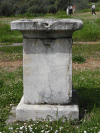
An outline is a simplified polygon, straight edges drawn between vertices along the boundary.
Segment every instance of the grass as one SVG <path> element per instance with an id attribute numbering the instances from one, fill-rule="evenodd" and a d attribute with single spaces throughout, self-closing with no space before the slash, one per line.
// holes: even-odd
<path id="1" fill-rule="evenodd" d="M 100 69 L 94 69 L 94 71 L 88 70 L 82 71 L 78 71 L 74 70 L 73 73 L 73 85 L 75 90 L 76 88 L 79 97 L 79 101 L 78 99 L 79 103 L 80 109 L 85 109 L 89 112 L 91 112 L 91 111 L 94 107 L 94 105 L 97 109 L 98 108 L 100 107 L 100 98 L 99 100 L 100 92 L 100 84 L 99 86 L 100 79 L 99 81 L 100 77 Z"/>
<path id="2" fill-rule="evenodd" d="M 86 40 L 91 41 L 98 41 L 100 38 L 100 30 L 98 30 L 100 27 L 100 18 L 96 18 L 98 19 L 91 19 L 83 20 L 84 25 L 83 23 L 83 29 L 78 31 L 74 32 L 73 36 L 73 40 L 78 41 L 88 41 Z"/>
<path id="3" fill-rule="evenodd" d="M 5 23 L 0 22 L 0 43 L 7 42 L 13 42 L 11 43 L 18 42 L 16 43 L 22 42 L 22 36 L 20 32 L 18 31 L 13 31 L 10 29 L 10 25 Z"/>
<path id="4" fill-rule="evenodd" d="M 76 56 L 81 56 L 86 59 L 95 58 L 93 59 L 100 60 L 100 51 L 99 53 L 100 49 L 100 44 L 79 44 L 75 43 L 77 44 L 73 44 L 72 53 L 73 53 L 73 57 Z"/>
<path id="5" fill-rule="evenodd" d="M 11 108 L 11 104 L 16 105 L 17 105 L 17 104 L 20 100 L 21 97 L 23 93 L 23 84 L 22 77 L 23 73 L 22 72 L 22 68 L 20 68 L 17 70 L 13 72 L 11 72 L 3 71 L 0 67 L 0 84 L 1 82 L 0 89 L 0 131 L 2 131 L 5 125 L 5 122 L 9 115 L 9 112 Z"/>
<path id="6" fill-rule="evenodd" d="M 22 49 L 24 48 L 21 46 L 16 47 L 14 46 L 3 46 L 5 47 L 0 47 L 0 52 L 1 52 L 0 56 L 0 60 L 5 61 L 3 60 L 8 61 L 21 60 L 22 60 L 23 56 Z"/>

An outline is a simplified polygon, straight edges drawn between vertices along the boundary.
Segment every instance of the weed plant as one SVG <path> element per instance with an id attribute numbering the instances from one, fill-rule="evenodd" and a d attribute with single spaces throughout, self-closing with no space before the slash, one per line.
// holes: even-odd
<path id="1" fill-rule="evenodd" d="M 85 63 L 86 59 L 83 57 L 79 55 L 80 56 L 73 56 L 72 59 L 73 62 L 81 63 Z"/>

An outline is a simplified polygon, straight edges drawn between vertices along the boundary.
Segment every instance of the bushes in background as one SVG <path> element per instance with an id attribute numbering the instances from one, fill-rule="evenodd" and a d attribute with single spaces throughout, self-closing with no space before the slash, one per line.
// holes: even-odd
<path id="1" fill-rule="evenodd" d="M 34 13 L 36 17 L 38 13 L 43 13 L 43 14 L 47 13 L 51 13 L 55 14 L 58 10 L 62 10 L 65 11 L 69 3 L 70 4 L 76 4 L 76 8 L 78 9 L 82 9 L 87 8 L 87 2 L 90 0 L 0 0 L 0 16 L 9 16 L 14 15 L 23 14 L 27 13 L 32 14 Z"/>

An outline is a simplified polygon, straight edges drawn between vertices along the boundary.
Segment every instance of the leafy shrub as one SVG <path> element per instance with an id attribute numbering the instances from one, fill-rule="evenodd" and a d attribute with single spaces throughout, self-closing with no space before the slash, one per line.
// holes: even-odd
<path id="1" fill-rule="evenodd" d="M 45 7 L 43 2 L 39 0 L 30 0 L 28 4 L 28 8 L 29 7 L 27 11 L 28 12 L 31 14 L 33 14 L 34 12 L 35 16 L 37 16 L 38 13 L 45 13 L 43 14 L 47 13 L 47 11 L 46 7 Z"/>
<path id="2" fill-rule="evenodd" d="M 72 59 L 73 62 L 82 63 L 83 63 L 87 60 L 85 58 L 79 55 L 80 56 L 73 56 Z"/>
<path id="3" fill-rule="evenodd" d="M 28 4 L 25 2 L 16 2 L 18 3 L 14 4 L 14 9 L 16 16 L 18 14 L 22 14 L 26 13 L 28 8 Z"/>
<path id="4" fill-rule="evenodd" d="M 68 5 L 68 3 L 72 3 L 71 2 L 70 0 L 57 0 L 55 3 L 57 10 L 64 10 L 65 11 Z"/>
<path id="5" fill-rule="evenodd" d="M 9 0 L 3 0 L 2 2 L 1 0 L 0 7 L 0 15 L 3 16 L 8 16 L 13 15 L 13 11 L 14 11 L 13 7 L 13 3 Z"/>
<path id="6" fill-rule="evenodd" d="M 49 13 L 51 13 L 56 14 L 57 10 L 54 5 L 51 5 L 49 8 Z"/>
<path id="7" fill-rule="evenodd" d="M 82 1 L 78 0 L 72 0 L 72 4 L 73 2 L 76 6 L 76 9 L 80 10 L 88 8 L 88 1 L 86 0 L 80 0 Z"/>

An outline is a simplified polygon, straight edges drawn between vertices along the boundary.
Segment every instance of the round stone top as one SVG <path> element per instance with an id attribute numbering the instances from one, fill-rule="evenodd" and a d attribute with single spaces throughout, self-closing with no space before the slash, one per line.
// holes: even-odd
<path id="1" fill-rule="evenodd" d="M 36 31 L 41 30 L 46 30 L 48 31 L 51 30 L 49 31 L 54 30 L 61 30 L 59 31 L 64 30 L 73 30 L 73 31 L 81 29 L 83 25 L 83 22 L 81 20 L 77 19 L 19 19 L 21 20 L 12 21 L 11 24 L 11 29 L 14 30 L 21 30 L 19 31 L 24 30 L 36 30 L 34 31 L 38 30 Z"/>

